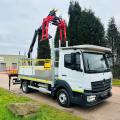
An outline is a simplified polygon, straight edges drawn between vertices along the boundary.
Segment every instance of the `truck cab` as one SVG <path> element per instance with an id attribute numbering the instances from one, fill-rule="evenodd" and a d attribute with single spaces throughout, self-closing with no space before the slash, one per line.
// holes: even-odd
<path id="1" fill-rule="evenodd" d="M 90 45 L 79 45 L 81 46 L 76 46 L 64 48 L 61 48 L 60 52 L 59 65 L 60 63 L 58 70 L 58 80 L 59 80 L 63 81 L 63 85 L 66 82 L 70 88 L 72 92 L 73 97 L 73 102 L 84 105 L 91 106 L 89 105 L 94 105 L 98 103 L 111 96 L 111 85 L 112 75 L 109 64 L 107 56 L 107 54 L 111 53 L 111 50 L 107 48 L 103 47 L 96 46 Z"/>

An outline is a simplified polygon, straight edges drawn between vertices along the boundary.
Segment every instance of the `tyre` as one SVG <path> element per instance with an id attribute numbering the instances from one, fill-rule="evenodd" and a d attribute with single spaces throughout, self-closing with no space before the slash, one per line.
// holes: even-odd
<path id="1" fill-rule="evenodd" d="M 57 100 L 60 105 L 64 107 L 69 107 L 71 103 L 70 101 L 70 97 L 68 93 L 65 89 L 60 89 L 57 93 Z"/>
<path id="2" fill-rule="evenodd" d="M 28 81 L 23 81 L 22 84 L 21 88 L 22 86 L 22 91 L 25 93 L 29 93 L 30 92 L 30 88 L 28 87 L 29 83 Z"/>

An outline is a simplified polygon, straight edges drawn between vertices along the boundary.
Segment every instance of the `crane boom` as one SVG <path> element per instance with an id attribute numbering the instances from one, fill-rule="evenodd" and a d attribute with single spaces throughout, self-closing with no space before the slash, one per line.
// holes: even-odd
<path id="1" fill-rule="evenodd" d="M 61 18 L 56 16 L 56 10 L 52 9 L 54 10 L 50 11 L 47 17 L 43 19 L 43 21 L 41 27 L 40 26 L 37 30 L 36 29 L 31 43 L 28 53 L 28 58 L 32 57 L 31 56 L 31 54 L 33 50 L 33 48 L 37 39 L 38 36 L 38 40 L 47 40 L 51 38 L 51 37 L 48 33 L 49 23 L 51 23 L 59 28 L 60 35 L 60 39 L 62 42 L 63 38 L 64 35 L 64 41 L 66 41 L 66 25 L 65 21 Z"/>

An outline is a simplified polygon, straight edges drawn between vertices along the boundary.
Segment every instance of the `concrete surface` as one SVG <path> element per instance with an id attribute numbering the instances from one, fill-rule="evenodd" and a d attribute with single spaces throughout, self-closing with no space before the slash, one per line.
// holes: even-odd
<path id="1" fill-rule="evenodd" d="M 90 108 L 85 108 L 78 106 L 74 105 L 70 108 L 64 108 L 60 106 L 59 106 L 57 102 L 51 98 L 51 96 L 43 94 L 39 92 L 34 92 L 27 94 L 21 93 L 23 92 L 19 89 L 19 85 L 15 85 L 13 86 L 13 84 L 11 87 L 11 91 L 17 93 L 17 94 L 21 94 L 31 98 L 39 102 L 48 104 L 49 105 L 56 107 L 56 108 L 64 110 L 70 112 L 75 115 L 80 116 L 87 120 L 120 120 L 120 87 L 113 87 L 112 91 L 113 95 L 112 97 L 106 100 L 106 101 L 95 106 Z M 2 88 L 8 89 L 8 78 L 6 74 L 0 74 L 0 87 L 4 87 Z"/>

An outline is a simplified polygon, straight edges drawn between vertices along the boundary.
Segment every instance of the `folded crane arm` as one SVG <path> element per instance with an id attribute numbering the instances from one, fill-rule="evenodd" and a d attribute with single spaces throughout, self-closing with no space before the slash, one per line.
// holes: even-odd
<path id="1" fill-rule="evenodd" d="M 56 10 L 51 10 L 53 11 L 50 11 L 48 16 L 45 18 L 43 20 L 41 27 L 40 26 L 37 30 L 36 29 L 31 43 L 28 53 L 28 57 L 29 59 L 33 50 L 33 48 L 37 38 L 38 36 L 38 40 L 44 41 L 42 40 L 47 40 L 51 37 L 50 36 L 48 33 L 49 28 L 49 24 L 51 23 L 59 28 L 60 38 L 61 42 L 64 38 L 64 41 L 66 41 L 66 25 L 65 21 L 61 18 L 56 16 Z"/>

